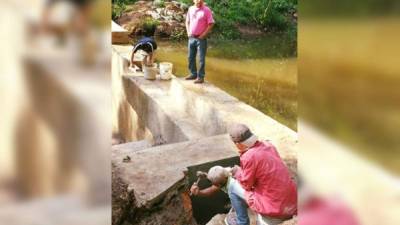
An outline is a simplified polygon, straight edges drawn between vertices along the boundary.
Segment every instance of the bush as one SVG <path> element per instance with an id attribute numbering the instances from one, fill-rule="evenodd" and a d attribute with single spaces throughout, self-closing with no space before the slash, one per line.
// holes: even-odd
<path id="1" fill-rule="evenodd" d="M 126 9 L 126 5 L 124 4 L 113 4 L 112 7 L 112 19 L 115 20 L 119 18 L 125 10 Z"/>
<path id="2" fill-rule="evenodd" d="M 207 5 L 213 10 L 216 23 L 215 29 L 219 36 L 230 39 L 240 37 L 239 33 L 235 25 L 237 24 L 248 25 L 255 25 L 265 30 L 276 31 L 287 31 L 296 24 L 291 24 L 291 17 L 293 13 L 297 11 L 297 0 L 206 0 Z M 180 2 L 186 3 L 191 5 L 193 4 L 191 0 L 181 0 Z"/>
<path id="3" fill-rule="evenodd" d="M 165 4 L 164 0 L 155 0 L 153 4 L 157 7 L 164 7 L 165 5 Z"/>
<path id="4" fill-rule="evenodd" d="M 144 19 L 140 25 L 142 34 L 146 36 L 154 36 L 154 34 L 159 23 L 157 20 L 150 18 L 146 18 L 145 21 Z"/>
<path id="5" fill-rule="evenodd" d="M 134 4 L 137 0 L 112 0 L 112 19 L 114 20 L 118 19 L 127 8 L 126 6 L 130 4 Z"/>

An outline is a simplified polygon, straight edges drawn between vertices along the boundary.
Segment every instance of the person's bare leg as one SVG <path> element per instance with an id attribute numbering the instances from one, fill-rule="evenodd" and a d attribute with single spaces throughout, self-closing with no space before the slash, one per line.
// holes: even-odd
<path id="1" fill-rule="evenodd" d="M 138 61 L 134 61 L 133 60 L 132 65 L 136 65 L 140 70 L 141 72 L 142 70 L 142 62 Z"/>

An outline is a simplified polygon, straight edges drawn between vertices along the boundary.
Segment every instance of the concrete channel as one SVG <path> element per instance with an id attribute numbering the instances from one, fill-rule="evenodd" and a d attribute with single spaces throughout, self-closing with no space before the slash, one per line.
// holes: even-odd
<path id="1" fill-rule="evenodd" d="M 126 224 L 206 224 L 214 215 L 227 212 L 229 208 L 229 199 L 222 192 L 212 199 L 202 199 L 189 196 L 188 189 L 195 180 L 194 174 L 197 170 L 206 171 L 214 165 L 232 166 L 238 163 L 238 154 L 226 131 L 227 127 L 230 123 L 239 122 L 247 124 L 261 140 L 269 140 L 276 145 L 282 157 L 295 176 L 297 164 L 296 155 L 297 133 L 250 106 L 233 97 L 211 84 L 197 85 L 174 76 L 170 81 L 158 80 L 145 80 L 143 74 L 131 72 L 128 67 L 130 47 L 114 45 L 112 56 L 113 116 L 113 132 L 124 139 L 127 143 L 112 146 L 113 208 L 113 225 Z M 203 186 L 209 185 L 204 181 Z"/>

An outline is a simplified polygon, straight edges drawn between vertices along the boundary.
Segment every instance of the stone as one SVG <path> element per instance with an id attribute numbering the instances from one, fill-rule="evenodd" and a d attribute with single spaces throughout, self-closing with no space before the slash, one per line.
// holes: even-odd
<path id="1" fill-rule="evenodd" d="M 118 18 L 116 22 L 122 27 L 127 30 L 129 34 L 137 35 L 141 35 L 141 30 L 140 25 L 142 21 L 146 18 L 151 18 L 157 20 L 158 22 L 167 21 L 167 23 L 162 23 L 158 26 L 156 31 L 156 35 L 162 37 L 169 37 L 177 33 L 185 32 L 185 28 L 184 19 L 185 9 L 182 8 L 182 5 L 174 2 L 164 2 L 164 6 L 160 1 L 158 2 L 154 2 L 154 6 L 151 1 L 148 2 L 144 1 L 139 1 L 135 3 L 127 6 L 127 10 Z"/>
<path id="2" fill-rule="evenodd" d="M 125 155 L 151 147 L 152 145 L 149 141 L 145 140 L 140 140 L 142 141 L 130 142 L 112 146 L 111 155 L 112 158 L 116 157 L 120 155 Z"/>

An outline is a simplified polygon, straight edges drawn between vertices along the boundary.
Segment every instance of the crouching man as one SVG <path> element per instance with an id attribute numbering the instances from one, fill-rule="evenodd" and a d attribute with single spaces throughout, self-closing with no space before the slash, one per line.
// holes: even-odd
<path id="1" fill-rule="evenodd" d="M 193 195 L 204 196 L 209 196 L 215 193 L 220 189 L 225 190 L 229 196 L 233 208 L 227 216 L 224 222 L 228 225 L 249 225 L 250 222 L 247 210 L 249 208 L 257 213 L 257 225 L 277 225 L 297 214 L 297 190 L 295 182 L 291 178 L 290 172 L 283 162 L 275 148 L 271 143 L 259 141 L 257 137 L 253 134 L 245 124 L 234 124 L 228 130 L 232 140 L 237 146 L 240 156 L 240 167 L 236 166 L 231 169 L 228 168 L 216 167 L 211 168 L 207 177 L 212 182 L 213 186 L 199 191 L 197 184 L 192 184 L 191 191 Z"/>

